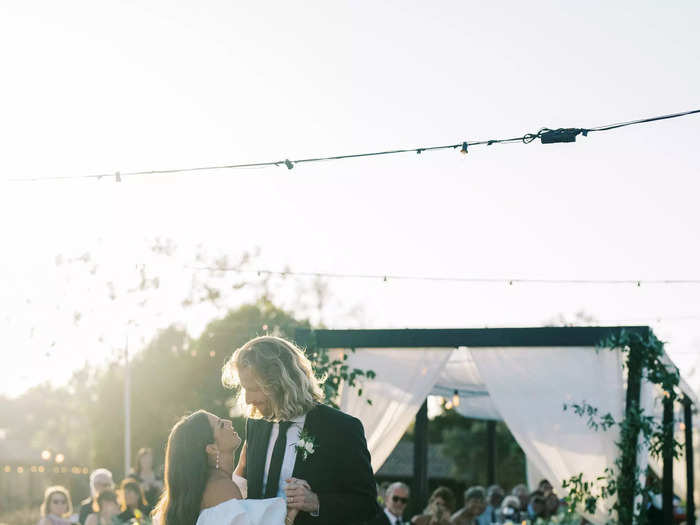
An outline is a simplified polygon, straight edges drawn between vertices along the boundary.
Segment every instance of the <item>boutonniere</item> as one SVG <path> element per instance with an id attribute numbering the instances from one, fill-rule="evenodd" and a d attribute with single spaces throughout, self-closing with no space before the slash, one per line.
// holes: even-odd
<path id="1" fill-rule="evenodd" d="M 299 441 L 295 444 L 295 448 L 298 454 L 302 454 L 302 460 L 305 461 L 307 460 L 309 456 L 313 455 L 316 449 L 316 445 L 315 438 L 306 432 L 303 429 L 299 437 Z"/>

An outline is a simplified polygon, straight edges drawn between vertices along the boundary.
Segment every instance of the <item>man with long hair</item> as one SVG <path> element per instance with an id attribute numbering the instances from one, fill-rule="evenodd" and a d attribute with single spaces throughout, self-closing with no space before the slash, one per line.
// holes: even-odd
<path id="1" fill-rule="evenodd" d="M 301 349 L 285 339 L 265 335 L 251 340 L 235 351 L 222 370 L 222 383 L 229 388 L 241 388 L 252 411 L 246 425 L 246 441 L 236 473 L 246 478 L 248 483 L 248 498 L 256 499 L 280 496 L 286 498 L 288 508 L 300 510 L 295 525 L 350 525 L 367 521 L 380 512 L 376 500 L 376 486 L 362 424 L 358 419 L 322 404 L 323 395 L 310 363 Z"/>

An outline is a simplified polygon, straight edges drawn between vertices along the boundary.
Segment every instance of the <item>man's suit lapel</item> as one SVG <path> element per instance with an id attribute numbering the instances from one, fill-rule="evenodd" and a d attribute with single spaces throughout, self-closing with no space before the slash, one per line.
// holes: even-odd
<path id="1" fill-rule="evenodd" d="M 317 429 L 319 428 L 318 421 L 318 417 L 319 413 L 318 406 L 314 406 L 307 414 L 302 432 L 303 433 L 314 438 L 317 438 Z M 306 479 L 308 469 L 308 465 L 311 460 L 309 456 L 305 462 L 303 459 L 302 454 L 297 453 L 293 471 L 293 477 L 301 479 Z"/>
<path id="2" fill-rule="evenodd" d="M 247 468 L 249 491 L 249 498 L 254 499 L 258 499 L 262 498 L 262 488 L 267 452 L 272 426 L 270 422 L 263 420 L 252 420 L 248 422 L 255 424 L 250 426 L 251 430 L 255 427 L 255 431 L 250 433 L 251 435 L 247 436 Z"/>

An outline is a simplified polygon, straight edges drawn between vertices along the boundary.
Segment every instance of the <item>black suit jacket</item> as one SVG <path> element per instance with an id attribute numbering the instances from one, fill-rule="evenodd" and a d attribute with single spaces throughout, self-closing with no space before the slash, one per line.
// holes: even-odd
<path id="1" fill-rule="evenodd" d="M 378 514 L 371 520 L 369 521 L 367 525 L 391 525 L 391 523 L 384 510 L 385 509 L 380 509 Z"/>
<path id="2" fill-rule="evenodd" d="M 306 480 L 318 496 L 320 503 L 320 515 L 316 518 L 302 511 L 295 521 L 295 525 L 351 525 L 364 523 L 374 517 L 378 511 L 376 500 L 376 485 L 362 424 L 358 419 L 319 403 L 307 414 L 303 431 L 315 440 L 315 451 L 305 461 L 299 453 L 294 464 L 293 477 Z M 246 424 L 247 453 L 245 475 L 248 481 L 248 499 L 261 499 L 264 470 L 272 423 L 264 420 L 249 419 Z"/>

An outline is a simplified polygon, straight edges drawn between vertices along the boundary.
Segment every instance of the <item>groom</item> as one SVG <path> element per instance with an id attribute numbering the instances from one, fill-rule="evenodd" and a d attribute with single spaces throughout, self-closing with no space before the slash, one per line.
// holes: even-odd
<path id="1" fill-rule="evenodd" d="M 362 425 L 358 419 L 321 404 L 323 394 L 312 371 L 311 364 L 300 349 L 290 342 L 278 337 L 264 336 L 251 340 L 235 351 L 223 368 L 222 381 L 228 387 L 242 386 L 246 403 L 252 407 L 252 417 L 247 420 L 242 476 L 248 479 L 248 498 L 257 499 L 281 496 L 287 499 L 288 508 L 300 510 L 294 525 L 351 525 L 364 523 L 377 514 L 376 486 Z"/>

